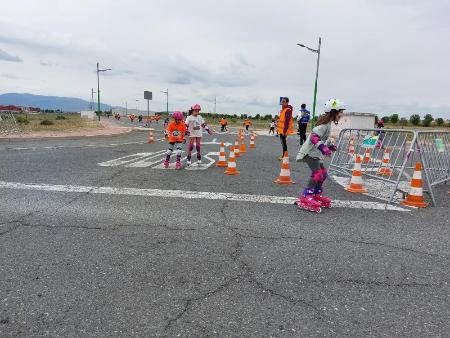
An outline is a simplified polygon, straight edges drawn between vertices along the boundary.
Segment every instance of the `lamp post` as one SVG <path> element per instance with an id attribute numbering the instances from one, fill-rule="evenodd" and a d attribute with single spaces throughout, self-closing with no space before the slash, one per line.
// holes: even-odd
<path id="1" fill-rule="evenodd" d="M 319 37 L 318 49 L 313 49 L 299 43 L 297 45 L 301 47 L 305 48 L 314 53 L 317 53 L 317 60 L 316 73 L 314 89 L 313 109 L 312 120 L 312 126 L 314 126 L 315 114 L 316 110 L 317 94 L 318 78 L 319 70 L 320 59 L 321 45 L 321 37 Z"/>
<path id="2" fill-rule="evenodd" d="M 107 68 L 109 69 L 100 69 L 99 66 L 99 62 L 97 62 L 97 77 L 98 87 L 97 91 L 98 99 L 97 106 L 98 104 L 98 119 L 100 122 L 100 95 L 99 78 L 99 73 L 101 72 L 105 72 L 113 69 Z"/>
<path id="3" fill-rule="evenodd" d="M 169 95 L 169 91 L 167 87 L 166 91 L 161 91 L 162 94 L 163 92 L 166 96 L 166 111 L 168 115 L 168 109 Z"/>

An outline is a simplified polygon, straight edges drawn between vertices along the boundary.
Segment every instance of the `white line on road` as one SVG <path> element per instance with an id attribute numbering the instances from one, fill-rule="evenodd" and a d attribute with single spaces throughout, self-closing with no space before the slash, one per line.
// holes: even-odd
<path id="1" fill-rule="evenodd" d="M 296 199 L 292 197 L 288 197 L 264 195 L 258 195 L 212 192 L 205 192 L 174 190 L 152 189 L 128 188 L 104 187 L 65 185 L 36 184 L 32 184 L 0 181 L 0 189 L 33 190 L 59 192 L 99 194 L 137 196 L 167 198 L 200 199 L 213 200 L 224 200 L 245 202 L 279 204 L 292 205 Z M 405 212 L 410 210 L 403 208 L 378 202 L 360 201 L 336 200 L 332 202 L 334 207 L 343 208 L 369 209 L 378 210 L 400 211 Z"/>

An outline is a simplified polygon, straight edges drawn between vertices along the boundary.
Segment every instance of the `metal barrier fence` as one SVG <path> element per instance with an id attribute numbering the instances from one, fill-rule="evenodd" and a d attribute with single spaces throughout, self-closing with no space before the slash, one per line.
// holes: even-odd
<path id="1" fill-rule="evenodd" d="M 10 113 L 0 113 L 0 134 L 5 134 L 16 133 L 21 132 L 21 130 L 15 119 L 14 115 Z"/>
<path id="2" fill-rule="evenodd" d="M 336 151 L 333 156 L 330 165 L 330 173 L 338 176 L 351 177 L 356 154 L 362 157 L 362 175 L 385 183 L 382 187 L 383 192 L 381 198 L 385 199 L 388 203 L 392 202 L 397 192 L 401 192 L 404 196 L 408 192 L 413 170 L 416 162 L 421 162 L 423 167 L 425 184 L 424 191 L 430 194 L 434 207 L 436 203 L 432 187 L 450 180 L 450 132 L 442 131 L 422 131 L 398 129 L 343 129 L 340 133 Z M 389 164 L 383 163 L 383 159 Z"/>

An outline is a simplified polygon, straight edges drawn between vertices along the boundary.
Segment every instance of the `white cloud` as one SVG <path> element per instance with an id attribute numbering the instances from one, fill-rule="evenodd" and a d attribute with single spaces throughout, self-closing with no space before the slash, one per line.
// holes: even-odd
<path id="1" fill-rule="evenodd" d="M 23 60 L 19 57 L 15 55 L 13 55 L 1 49 L 0 50 L 0 61 L 17 62 L 22 62 Z"/>

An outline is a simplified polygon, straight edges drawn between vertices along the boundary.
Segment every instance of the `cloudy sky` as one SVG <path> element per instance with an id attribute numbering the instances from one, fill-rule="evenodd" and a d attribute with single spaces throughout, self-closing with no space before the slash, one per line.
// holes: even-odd
<path id="1" fill-rule="evenodd" d="M 316 55 L 296 45 L 299 41 L 316 49 L 319 35 L 323 38 L 318 100 L 320 109 L 328 98 L 335 97 L 345 101 L 351 110 L 389 114 L 395 112 L 405 115 L 430 113 L 450 119 L 450 0 L 229 0 L 225 1 L 199 0 L 16 0 L 3 3 L 0 24 L 0 93 L 13 92 L 79 97 L 89 100 L 91 87 L 96 87 L 95 64 L 114 69 L 101 77 L 102 101 L 115 105 L 136 106 L 136 99 L 140 99 L 140 107 L 144 109 L 143 90 L 154 91 L 153 110 L 165 110 L 165 96 L 159 92 L 169 87 L 171 109 L 186 109 L 190 104 L 199 102 L 207 110 L 213 110 L 213 97 L 217 95 L 217 111 L 222 112 L 276 113 L 278 96 L 289 96 L 296 110 L 301 103 L 312 104 Z"/>

